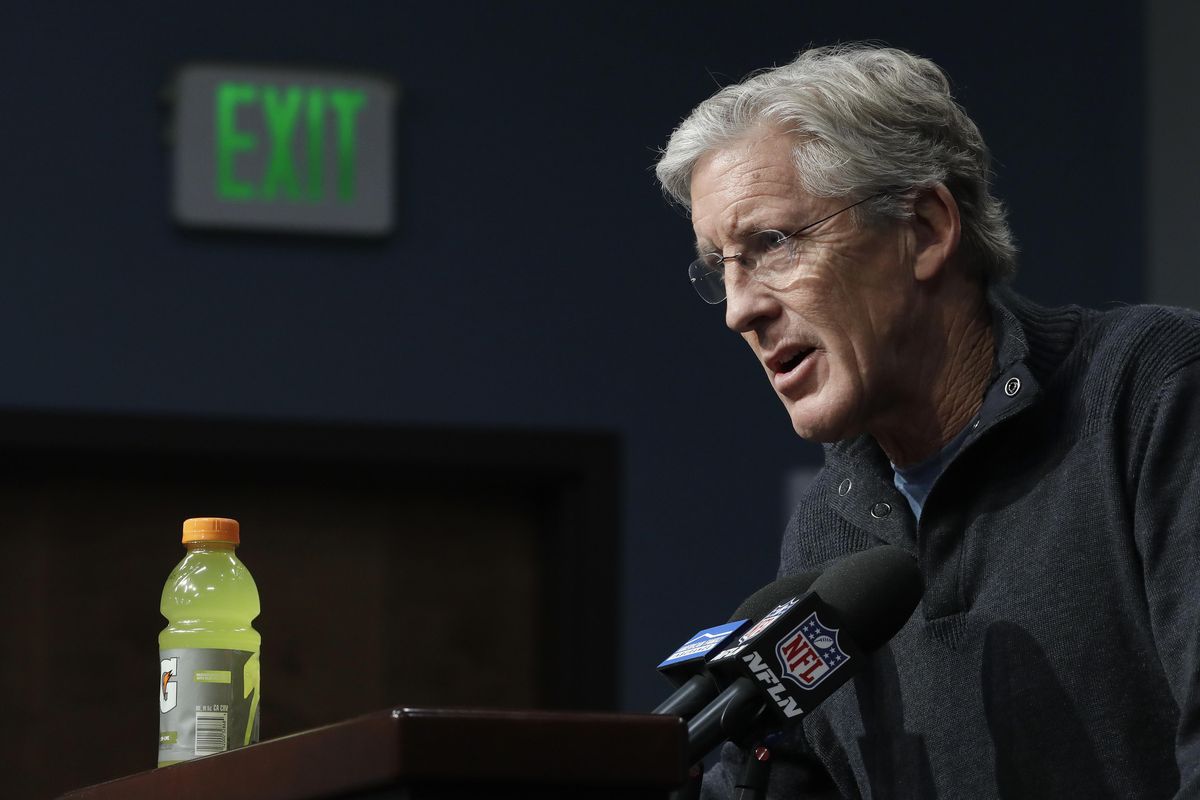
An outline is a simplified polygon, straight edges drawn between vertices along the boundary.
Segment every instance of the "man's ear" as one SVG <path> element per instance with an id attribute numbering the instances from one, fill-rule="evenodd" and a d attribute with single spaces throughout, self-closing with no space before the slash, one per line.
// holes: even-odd
<path id="1" fill-rule="evenodd" d="M 944 184 L 940 183 L 921 191 L 914 202 L 912 223 L 916 236 L 916 245 L 914 255 L 914 276 L 918 281 L 928 280 L 938 275 L 958 250 L 961 236 L 959 209 L 954 197 Z"/>

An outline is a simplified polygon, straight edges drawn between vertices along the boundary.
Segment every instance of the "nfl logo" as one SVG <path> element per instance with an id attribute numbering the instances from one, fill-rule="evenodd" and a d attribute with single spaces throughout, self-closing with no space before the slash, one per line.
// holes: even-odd
<path id="1" fill-rule="evenodd" d="M 823 625 L 814 611 L 795 629 L 781 640 L 776 650 L 782 669 L 782 677 L 789 679 L 805 690 L 812 690 L 850 658 L 837 642 L 838 630 Z"/>
<path id="2" fill-rule="evenodd" d="M 800 601 L 800 597 L 793 597 L 793 598 L 777 606 L 749 630 L 739 638 L 738 644 L 743 644 L 761 633 Z"/>

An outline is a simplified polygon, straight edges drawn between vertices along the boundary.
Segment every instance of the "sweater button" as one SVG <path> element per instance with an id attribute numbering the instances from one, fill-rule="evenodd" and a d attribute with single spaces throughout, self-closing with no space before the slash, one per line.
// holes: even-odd
<path id="1" fill-rule="evenodd" d="M 878 502 L 871 508 L 871 515 L 877 519 L 882 519 L 888 516 L 892 510 L 891 505 L 885 502 Z"/>
<path id="2" fill-rule="evenodd" d="M 1021 381 L 1016 377 L 1012 377 L 1005 383 L 1004 390 L 1005 394 L 1009 397 L 1013 397 L 1019 392 L 1021 385 Z"/>
<path id="3" fill-rule="evenodd" d="M 852 481 L 848 478 L 841 481 L 837 489 L 839 496 L 846 496 L 850 491 L 852 487 Z"/>

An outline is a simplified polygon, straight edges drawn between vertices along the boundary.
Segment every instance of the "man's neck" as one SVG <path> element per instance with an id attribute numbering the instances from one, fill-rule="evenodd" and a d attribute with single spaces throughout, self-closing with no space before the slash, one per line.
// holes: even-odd
<path id="1" fill-rule="evenodd" d="M 923 365 L 911 378 L 909 385 L 914 390 L 907 399 L 896 402 L 871 432 L 894 465 L 902 467 L 914 465 L 934 456 L 963 429 L 980 409 L 994 360 L 994 339 L 989 310 L 983 290 L 977 290 L 946 306 L 947 312 L 930 333 L 929 341 L 915 343 L 927 356 L 916 363 Z"/>

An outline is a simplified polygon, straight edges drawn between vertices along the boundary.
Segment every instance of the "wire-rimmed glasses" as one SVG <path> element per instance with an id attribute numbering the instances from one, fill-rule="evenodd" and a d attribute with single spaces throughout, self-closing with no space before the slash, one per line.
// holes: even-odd
<path id="1" fill-rule="evenodd" d="M 763 230 L 749 236 L 742 251 L 728 257 L 716 252 L 703 254 L 690 264 L 688 272 L 691 284 L 706 303 L 718 304 L 726 300 L 725 273 L 726 264 L 731 261 L 738 264 L 757 280 L 774 288 L 783 288 L 773 283 L 789 275 L 801 257 L 805 240 L 799 235 L 843 213 L 885 193 L 876 193 L 844 207 L 822 218 L 786 234 L 777 230 Z"/>

